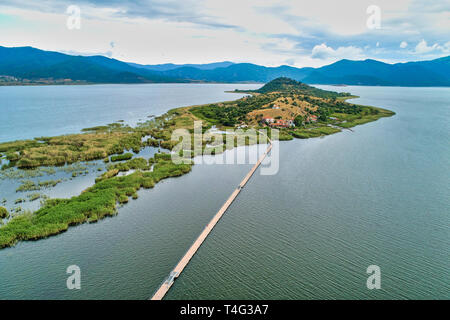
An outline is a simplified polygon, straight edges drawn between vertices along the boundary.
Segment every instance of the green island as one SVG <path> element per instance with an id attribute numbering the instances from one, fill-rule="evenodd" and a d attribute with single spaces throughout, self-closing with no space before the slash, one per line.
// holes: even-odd
<path id="1" fill-rule="evenodd" d="M 0 143 L 0 157 L 8 161 L 1 168 L 6 177 L 16 175 L 24 177 L 23 171 L 30 171 L 29 176 L 39 175 L 39 170 L 50 171 L 52 167 L 76 164 L 84 161 L 103 160 L 107 163 L 106 170 L 97 177 L 94 184 L 79 195 L 68 199 L 49 199 L 36 193 L 28 197 L 32 200 L 43 198 L 41 208 L 34 212 L 27 211 L 11 217 L 6 208 L 0 206 L 0 218 L 9 218 L 0 228 L 0 248 L 12 246 L 19 241 L 36 240 L 64 232 L 71 226 L 87 222 L 95 222 L 103 218 L 117 214 L 117 206 L 138 198 L 137 191 L 143 188 L 152 188 L 163 179 L 180 176 L 190 172 L 193 162 L 178 164 L 172 162 L 170 153 L 157 153 L 148 160 L 141 157 L 133 158 L 133 154 L 125 151 L 130 150 L 136 153 L 148 146 L 172 150 L 180 141 L 170 139 L 175 129 L 188 129 L 193 144 L 194 130 L 194 121 L 202 121 L 202 133 L 213 127 L 222 130 L 239 128 L 244 133 L 249 129 L 266 129 L 270 138 L 274 128 L 279 130 L 279 140 L 304 139 L 329 135 L 362 124 L 396 114 L 391 111 L 375 107 L 352 104 L 345 100 L 355 97 L 347 93 L 338 93 L 315 88 L 288 78 L 277 78 L 255 91 L 235 91 L 249 93 L 245 97 L 232 101 L 172 109 L 160 116 L 131 127 L 120 122 L 107 125 L 83 129 L 81 133 Z M 17 191 L 37 190 L 55 185 L 61 181 L 44 181 L 37 183 L 25 180 Z M 259 143 L 259 132 L 256 139 L 239 139 L 239 133 L 234 135 L 234 146 Z M 213 155 L 227 150 L 225 145 L 214 146 Z M 206 138 L 202 142 L 201 152 L 206 151 L 210 146 Z M 126 175 L 119 176 L 119 172 L 134 171 Z M 189 156 L 194 157 L 198 153 L 192 152 Z"/>

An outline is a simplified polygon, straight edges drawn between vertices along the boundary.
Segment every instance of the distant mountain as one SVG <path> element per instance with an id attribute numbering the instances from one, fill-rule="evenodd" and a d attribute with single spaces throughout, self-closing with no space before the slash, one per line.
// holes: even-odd
<path id="1" fill-rule="evenodd" d="M 267 67 L 246 63 L 234 64 L 228 67 L 209 70 L 202 70 L 190 67 L 182 67 L 161 72 L 164 76 L 194 80 L 217 82 L 267 82 L 280 77 L 287 77 L 310 84 L 336 84 L 359 85 L 402 86 L 450 86 L 450 56 L 433 60 L 392 64 L 385 63 L 370 59 L 362 61 L 342 60 L 332 64 L 318 68 L 296 68 L 288 66 L 272 67 Z"/>
<path id="2" fill-rule="evenodd" d="M 373 85 L 410 86 L 450 86 L 450 56 L 429 61 L 423 61 L 393 64 L 389 64 L 369 59 L 363 61 L 341 60 L 335 63 L 316 69 L 307 76 L 301 80 L 308 83 L 323 84 Z"/>
<path id="3" fill-rule="evenodd" d="M 70 79 L 76 81 L 84 81 L 94 83 L 135 83 L 158 82 L 184 82 L 187 80 L 175 79 L 143 69 L 133 67 L 123 62 L 101 56 L 75 56 L 28 47 L 9 48 L 0 46 L 0 75 L 8 75 L 24 79 L 28 79 L 32 80 L 44 78 L 61 79 Z"/>
<path id="4" fill-rule="evenodd" d="M 450 56 L 433 60 L 391 64 L 369 59 L 361 61 L 341 60 L 332 64 L 318 68 L 297 68 L 288 66 L 268 67 L 247 63 L 220 62 L 200 65 L 191 64 L 183 65 L 168 64 L 152 65 L 141 65 L 133 63 L 127 63 L 102 56 L 74 56 L 60 53 L 41 50 L 30 47 L 9 48 L 0 46 L 0 76 L 11 76 L 23 79 L 39 79 L 43 78 L 60 79 L 68 79 L 96 83 L 135 83 L 158 82 L 260 82 L 265 83 L 280 77 L 288 77 L 304 83 L 315 84 L 379 85 L 384 86 L 450 86 Z"/>
<path id="5" fill-rule="evenodd" d="M 288 66 L 272 67 L 266 67 L 248 63 L 241 63 L 239 64 L 234 64 L 225 68 L 218 68 L 211 70 L 201 70 L 197 68 L 187 67 L 183 67 L 167 71 L 160 73 L 167 76 L 187 79 L 216 82 L 267 82 L 282 76 L 292 78 L 299 80 L 308 75 L 314 68 L 303 68 L 301 69 Z"/>
<path id="6" fill-rule="evenodd" d="M 133 63 L 127 63 L 130 65 L 134 67 L 148 69 L 146 70 L 161 71 L 166 71 L 175 69 L 183 67 L 191 67 L 196 68 L 202 70 L 210 70 L 218 68 L 225 68 L 229 66 L 234 64 L 233 62 L 225 61 L 223 62 L 219 62 L 204 64 L 174 64 L 170 63 L 164 64 L 148 65 L 144 65 Z"/>

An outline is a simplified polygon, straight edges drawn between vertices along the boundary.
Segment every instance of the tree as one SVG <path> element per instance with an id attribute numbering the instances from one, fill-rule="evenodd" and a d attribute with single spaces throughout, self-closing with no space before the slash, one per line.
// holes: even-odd
<path id="1" fill-rule="evenodd" d="M 299 115 L 295 117 L 294 122 L 295 126 L 298 127 L 302 126 L 303 125 L 304 117 L 301 115 Z"/>

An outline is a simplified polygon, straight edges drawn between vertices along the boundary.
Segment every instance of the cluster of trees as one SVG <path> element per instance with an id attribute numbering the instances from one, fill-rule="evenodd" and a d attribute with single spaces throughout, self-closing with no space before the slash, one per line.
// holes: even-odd
<path id="1" fill-rule="evenodd" d="M 327 120 L 331 114 L 336 113 L 355 114 L 360 114 L 363 110 L 361 106 L 350 104 L 343 101 L 335 100 L 337 99 L 332 99 L 331 102 L 320 100 L 315 100 L 308 98 L 310 97 L 305 97 L 305 100 L 318 106 L 318 109 L 315 111 L 311 111 L 311 114 L 317 115 L 319 121 L 327 121 Z"/>
<path id="2" fill-rule="evenodd" d="M 235 103 L 223 106 L 216 104 L 212 104 L 204 106 L 195 107 L 191 109 L 191 112 L 214 122 L 227 126 L 233 126 L 246 119 L 246 115 L 251 111 L 263 108 L 264 105 L 269 104 L 278 98 L 278 95 L 259 95 L 240 99 Z"/>
<path id="3" fill-rule="evenodd" d="M 310 86 L 304 83 L 285 77 L 281 77 L 271 81 L 256 91 L 260 93 L 279 92 L 285 92 L 301 94 L 313 96 L 323 98 L 333 98 L 347 96 L 351 95 L 348 93 L 339 93 L 331 91 L 324 90 Z"/>

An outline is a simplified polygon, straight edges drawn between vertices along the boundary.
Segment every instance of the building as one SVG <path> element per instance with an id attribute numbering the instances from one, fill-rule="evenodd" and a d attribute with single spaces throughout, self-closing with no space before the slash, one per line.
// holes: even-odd
<path id="1" fill-rule="evenodd" d="M 317 116 L 315 115 L 309 115 L 307 118 L 307 122 L 316 122 L 317 120 Z"/>
<path id="2" fill-rule="evenodd" d="M 296 126 L 295 125 L 293 119 L 284 120 L 282 119 L 279 119 L 274 122 L 275 123 L 268 124 L 272 127 L 282 127 L 287 128 Z"/>
<path id="3" fill-rule="evenodd" d="M 262 118 L 261 122 L 269 125 L 275 122 L 275 119 L 274 118 L 266 117 L 264 118 Z"/>

